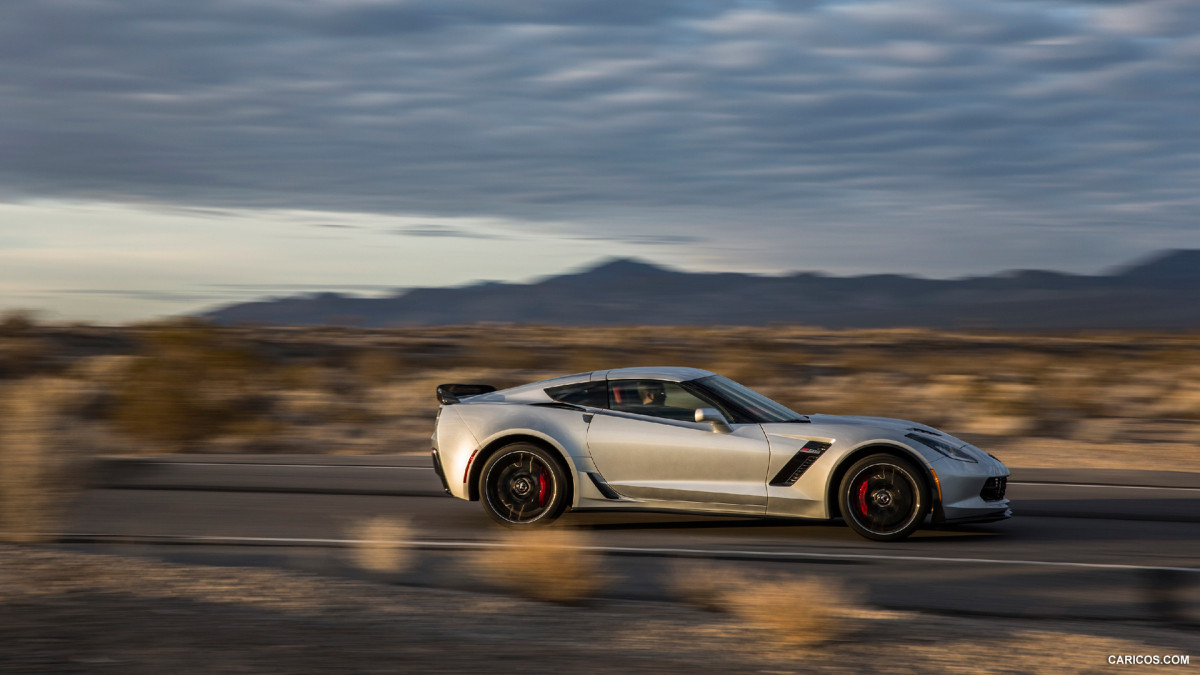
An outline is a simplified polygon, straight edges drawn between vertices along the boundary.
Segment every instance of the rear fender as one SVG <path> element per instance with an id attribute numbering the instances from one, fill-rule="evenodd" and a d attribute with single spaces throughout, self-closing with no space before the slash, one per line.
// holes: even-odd
<path id="1" fill-rule="evenodd" d="M 479 501 L 479 481 L 482 469 L 492 455 L 504 447 L 513 443 L 523 442 L 538 446 L 550 452 L 559 462 L 570 483 L 571 507 L 578 506 L 579 480 L 579 470 L 588 471 L 587 467 L 580 469 L 576 461 L 558 444 L 548 436 L 527 430 L 512 430 L 493 439 L 482 446 L 476 454 L 468 470 L 466 485 L 470 501 Z"/>
<path id="2" fill-rule="evenodd" d="M 465 472 L 464 494 L 471 500 L 478 500 L 479 472 L 490 456 L 502 447 L 513 442 L 530 442 L 545 448 L 560 459 L 564 470 L 570 478 L 572 506 L 577 506 L 579 491 L 579 472 L 595 471 L 587 450 L 587 431 L 591 415 L 577 410 L 528 405 L 499 404 L 454 406 L 473 435 L 480 440 Z"/>

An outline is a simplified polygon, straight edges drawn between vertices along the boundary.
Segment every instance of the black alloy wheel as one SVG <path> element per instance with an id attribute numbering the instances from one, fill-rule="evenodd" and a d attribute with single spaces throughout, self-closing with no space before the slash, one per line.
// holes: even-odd
<path id="1" fill-rule="evenodd" d="M 921 526 L 930 508 L 930 494 L 922 473 L 911 461 L 891 454 L 875 454 L 856 462 L 844 475 L 839 489 L 839 504 L 842 515 L 848 526 L 863 537 L 880 541 L 894 541 L 906 538 Z"/>
<path id="2" fill-rule="evenodd" d="M 503 447 L 489 458 L 480 473 L 480 496 L 486 513 L 495 521 L 505 526 L 517 528 L 535 526 L 548 523 L 556 519 L 566 507 L 566 475 L 558 461 L 547 451 L 532 444 L 520 442 Z"/>

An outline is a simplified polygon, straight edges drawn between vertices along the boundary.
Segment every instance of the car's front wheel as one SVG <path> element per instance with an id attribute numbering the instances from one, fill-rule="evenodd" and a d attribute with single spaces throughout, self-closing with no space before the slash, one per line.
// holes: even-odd
<path id="1" fill-rule="evenodd" d="M 561 466 L 548 451 L 529 443 L 519 442 L 503 447 L 489 458 L 480 472 L 479 494 L 486 513 L 496 522 L 509 527 L 528 527 L 549 523 L 558 517 L 566 507 L 566 475 Z"/>
<path id="2" fill-rule="evenodd" d="M 911 461 L 889 454 L 875 454 L 858 461 L 844 474 L 839 491 L 839 506 L 844 520 L 856 532 L 866 538 L 881 541 L 894 541 L 906 538 L 921 525 L 930 508 L 930 494 L 921 472 Z"/>

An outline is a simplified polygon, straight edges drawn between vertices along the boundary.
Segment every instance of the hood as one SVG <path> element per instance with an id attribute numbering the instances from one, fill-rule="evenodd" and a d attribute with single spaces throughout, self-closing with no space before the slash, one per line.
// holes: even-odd
<path id="1" fill-rule="evenodd" d="M 761 425 L 765 433 L 770 436 L 799 439 L 819 439 L 829 442 L 847 443 L 852 445 L 863 441 L 884 438 L 912 445 L 904 436 L 915 428 L 933 432 L 953 443 L 961 445 L 961 441 L 931 427 L 903 419 L 880 417 L 828 415 L 824 414 L 808 415 L 809 423 L 765 423 Z"/>
<path id="2" fill-rule="evenodd" d="M 979 466 L 987 468 L 994 475 L 1006 475 L 1007 470 L 1000 461 L 986 452 L 968 443 L 934 427 L 896 418 L 814 414 L 807 417 L 811 423 L 770 423 L 761 425 L 770 443 L 781 442 L 783 447 L 807 440 L 814 440 L 831 443 L 841 447 L 855 446 L 861 443 L 881 439 L 902 443 L 930 462 L 935 462 L 944 458 L 945 454 L 905 437 L 916 429 L 935 436 L 973 458 Z"/>
<path id="3" fill-rule="evenodd" d="M 813 424 L 822 425 L 849 425 L 857 427 L 874 427 L 878 429 L 892 431 L 899 431 L 902 435 L 915 428 L 939 433 L 945 436 L 950 436 L 930 426 L 907 420 L 886 417 L 854 416 L 817 414 L 807 416 Z"/>

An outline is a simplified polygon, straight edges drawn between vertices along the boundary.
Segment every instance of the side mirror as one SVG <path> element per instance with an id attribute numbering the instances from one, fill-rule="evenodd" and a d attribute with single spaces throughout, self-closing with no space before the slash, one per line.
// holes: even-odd
<path id="1" fill-rule="evenodd" d="M 695 410 L 695 422 L 707 422 L 711 423 L 713 431 L 717 433 L 731 433 L 732 429 L 726 419 L 718 410 L 711 408 L 700 408 Z"/>

